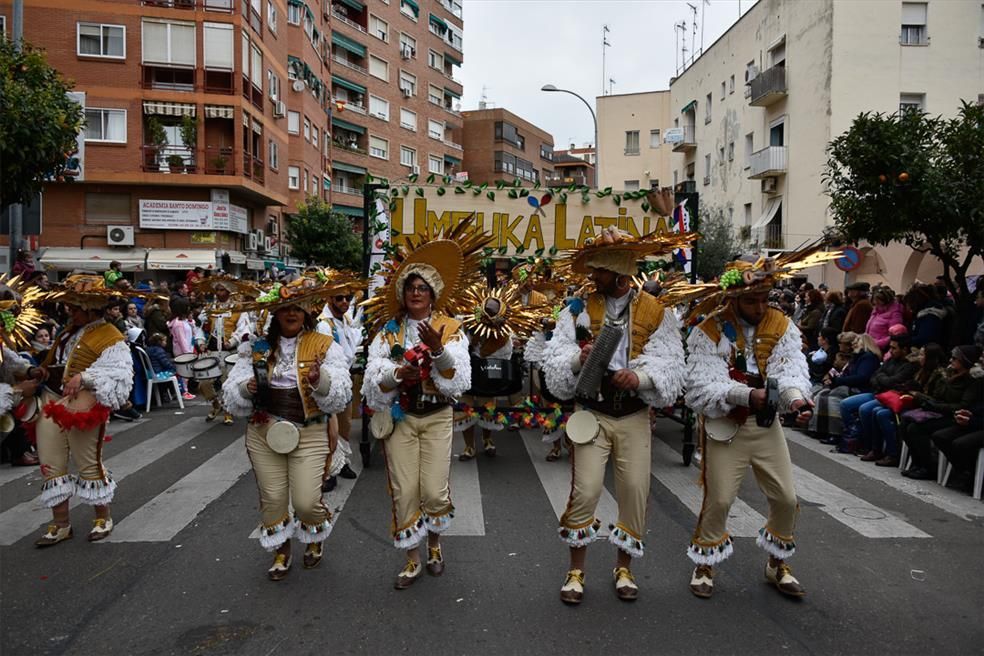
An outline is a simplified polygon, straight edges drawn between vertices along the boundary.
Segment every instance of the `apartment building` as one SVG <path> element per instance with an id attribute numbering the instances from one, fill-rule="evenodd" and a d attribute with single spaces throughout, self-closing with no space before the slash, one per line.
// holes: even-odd
<path id="1" fill-rule="evenodd" d="M 367 174 L 398 181 L 416 173 L 425 177 L 432 173 L 439 177 L 461 171 L 463 152 L 463 118 L 460 109 L 462 86 L 456 74 L 463 61 L 463 29 L 461 0 L 333 0 L 331 7 L 330 35 L 331 77 L 331 127 L 332 203 L 336 210 L 362 217 L 363 187 Z"/>
<path id="2" fill-rule="evenodd" d="M 596 187 L 595 180 L 595 166 L 584 157 L 578 157 L 570 154 L 571 150 L 554 151 L 554 177 L 546 179 L 547 186 L 561 187 L 573 184 L 586 186 L 592 188 Z"/>
<path id="3" fill-rule="evenodd" d="M 504 180 L 511 181 L 518 178 L 529 184 L 541 182 L 548 184 L 555 179 L 553 144 L 552 136 L 538 127 L 503 108 L 483 108 L 463 112 L 465 158 L 462 166 L 471 181 L 480 184 Z"/>
<path id="4" fill-rule="evenodd" d="M 617 190 L 630 191 L 668 186 L 671 182 L 666 176 L 660 177 L 660 171 L 669 171 L 672 158 L 672 148 L 664 144 L 663 133 L 665 126 L 672 124 L 670 90 L 602 96 L 596 98 L 598 117 L 598 146 L 604 166 L 599 173 L 599 188 L 611 187 Z"/>

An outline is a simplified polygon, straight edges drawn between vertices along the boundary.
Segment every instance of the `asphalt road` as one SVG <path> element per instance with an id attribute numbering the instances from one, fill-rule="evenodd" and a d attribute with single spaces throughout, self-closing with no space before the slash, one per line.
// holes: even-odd
<path id="1" fill-rule="evenodd" d="M 344 480 L 326 501 L 340 510 L 320 568 L 305 571 L 298 557 L 286 581 L 272 584 L 264 575 L 271 559 L 251 535 L 258 520 L 257 491 L 243 451 L 243 421 L 232 427 L 204 423 L 204 406 L 191 404 L 185 413 L 157 409 L 136 425 L 112 423 L 104 455 L 120 482 L 113 513 L 117 526 L 110 541 L 90 545 L 85 539 L 92 510 L 82 505 L 72 511 L 77 537 L 45 551 L 32 547 L 47 517 L 38 505 L 39 473 L 0 468 L 0 654 L 51 654 L 592 654 L 601 653 L 730 654 L 982 653 L 984 642 L 984 505 L 960 490 L 909 480 L 846 456 L 835 455 L 798 433 L 789 433 L 801 504 L 794 571 L 809 593 L 800 603 L 782 597 L 763 580 L 764 555 L 751 538 L 767 508 L 750 475 L 731 518 L 737 553 L 717 571 L 714 599 L 698 600 L 687 591 L 691 566 L 684 553 L 700 507 L 696 468 L 684 468 L 679 455 L 680 428 L 664 420 L 655 447 L 646 555 L 633 566 L 642 594 L 635 604 L 617 600 L 610 578 L 616 552 L 606 541 L 590 547 L 584 604 L 569 609 L 557 599 L 566 569 L 566 550 L 556 536 L 557 515 L 569 488 L 569 462 L 543 463 L 544 445 L 511 432 L 498 434 L 498 457 L 453 465 L 452 493 L 457 509 L 454 532 L 443 540 L 447 569 L 443 578 L 424 577 L 407 591 L 393 591 L 391 581 L 404 562 L 387 537 L 390 505 L 380 458 L 354 482 Z M 599 513 L 606 526 L 614 498 L 604 495 Z"/>

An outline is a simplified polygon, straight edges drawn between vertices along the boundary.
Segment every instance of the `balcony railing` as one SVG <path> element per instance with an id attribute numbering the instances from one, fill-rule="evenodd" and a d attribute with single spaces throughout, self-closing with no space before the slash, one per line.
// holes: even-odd
<path id="1" fill-rule="evenodd" d="M 461 117 L 461 113 L 453 108 L 446 105 L 443 105 L 444 110 L 452 115 L 460 118 Z"/>
<path id="2" fill-rule="evenodd" d="M 787 95 L 785 65 L 778 65 L 766 70 L 751 80 L 750 85 L 751 91 L 749 105 L 762 107 L 770 105 Z"/>
<path id="3" fill-rule="evenodd" d="M 167 66 L 150 64 L 141 64 L 141 87 L 148 89 L 183 91 L 195 91 L 198 87 L 197 70 L 193 68 L 179 68 Z"/>
<path id="4" fill-rule="evenodd" d="M 455 149 L 461 151 L 463 150 L 463 146 L 452 141 L 445 139 L 444 142 L 445 145 L 453 149 Z"/>
<path id="5" fill-rule="evenodd" d="M 331 14 L 334 18 L 347 25 L 363 33 L 367 32 L 366 28 L 348 18 L 340 12 L 333 6 Z"/>
<path id="6" fill-rule="evenodd" d="M 339 55 L 333 53 L 332 60 L 350 69 L 354 70 L 363 74 L 367 74 L 367 69 L 360 65 L 350 61 Z"/>
<path id="7" fill-rule="evenodd" d="M 354 187 L 350 187 L 340 183 L 336 183 L 333 187 L 333 191 L 341 193 L 356 195 L 361 197 L 363 194 L 362 190 Z"/>
<path id="8" fill-rule="evenodd" d="M 589 186 L 588 184 L 587 177 L 583 175 L 571 175 L 567 176 L 548 176 L 544 178 L 544 183 L 548 186 L 567 186 L 573 184 L 580 186 Z"/>
<path id="9" fill-rule="evenodd" d="M 141 147 L 142 155 L 142 169 L 147 172 L 179 174 L 196 172 L 196 158 L 194 149 L 190 147 L 180 146 L 146 144 Z"/>
<path id="10" fill-rule="evenodd" d="M 234 87 L 234 73 L 230 71 L 223 71 L 205 70 L 205 91 L 208 93 L 216 93 L 233 94 L 235 90 Z"/>
<path id="11" fill-rule="evenodd" d="M 195 10 L 196 0 L 142 0 L 141 4 L 145 6 L 163 7 L 170 8 Z"/>
<path id="12" fill-rule="evenodd" d="M 245 177 L 250 178 L 259 183 L 263 183 L 265 170 L 264 163 L 261 159 L 254 157 L 249 152 L 243 152 L 243 169 Z"/>
<path id="13" fill-rule="evenodd" d="M 696 149 L 695 126 L 691 125 L 687 125 L 680 128 L 682 135 L 681 140 L 674 143 L 672 150 L 675 152 L 684 152 Z"/>
<path id="14" fill-rule="evenodd" d="M 333 146 L 338 152 L 353 153 L 364 155 L 368 155 L 368 151 L 365 148 L 361 147 L 356 143 L 333 140 Z"/>
<path id="15" fill-rule="evenodd" d="M 787 147 L 783 146 L 769 146 L 753 153 L 750 158 L 750 169 L 748 179 L 759 179 L 776 175 L 785 174 L 787 169 Z"/>
<path id="16" fill-rule="evenodd" d="M 766 225 L 762 232 L 762 247 L 770 249 L 784 249 L 784 244 L 783 227 L 781 221 L 775 221 Z"/>
<path id="17" fill-rule="evenodd" d="M 235 175 L 235 166 L 232 147 L 217 147 L 211 146 L 205 148 L 205 156 L 204 169 L 206 174 L 219 175 Z"/>

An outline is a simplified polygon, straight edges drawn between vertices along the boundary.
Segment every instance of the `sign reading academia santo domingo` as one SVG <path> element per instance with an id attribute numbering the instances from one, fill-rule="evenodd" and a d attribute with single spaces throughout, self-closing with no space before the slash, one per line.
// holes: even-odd
<path id="1" fill-rule="evenodd" d="M 487 198 L 485 190 L 477 196 L 469 188 L 463 195 L 448 187 L 443 195 L 438 194 L 437 187 L 421 186 L 422 196 L 414 189 L 405 197 L 391 198 L 390 223 L 394 242 L 399 243 L 409 234 L 434 234 L 453 227 L 475 212 L 477 228 L 493 237 L 493 246 L 498 249 L 505 247 L 509 256 L 517 253 L 530 254 L 539 249 L 549 251 L 553 247 L 560 251 L 583 245 L 585 239 L 595 236 L 602 229 L 612 226 L 636 236 L 647 234 L 654 231 L 663 232 L 672 231 L 666 219 L 642 208 L 645 199 L 623 199 L 617 206 L 612 196 L 598 198 L 591 191 L 588 203 L 584 203 L 580 192 L 567 193 L 567 203 L 558 203 L 558 194 L 553 194 L 551 199 L 538 209 L 531 204 L 528 197 L 509 198 L 509 188 L 494 191 L 495 200 Z M 544 190 L 528 190 L 537 203 L 548 193 Z"/>

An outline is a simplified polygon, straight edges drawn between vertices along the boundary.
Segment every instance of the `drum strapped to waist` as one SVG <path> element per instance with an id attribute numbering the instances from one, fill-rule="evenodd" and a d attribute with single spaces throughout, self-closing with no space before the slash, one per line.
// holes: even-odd
<path id="1" fill-rule="evenodd" d="M 198 359 L 198 355 L 194 353 L 186 353 L 174 357 L 173 360 L 176 374 L 184 378 L 189 379 L 194 378 L 194 371 L 192 367 L 193 363 Z"/>
<path id="2" fill-rule="evenodd" d="M 522 354 L 518 353 L 507 359 L 480 358 L 472 353 L 471 358 L 471 368 L 472 372 L 471 387 L 467 394 L 482 397 L 489 397 L 510 396 L 520 391 L 523 386 L 523 367 Z"/>
<path id="3" fill-rule="evenodd" d="M 743 407 L 737 407 L 726 416 L 714 418 L 704 418 L 704 430 L 707 438 L 720 442 L 729 442 L 734 439 L 738 431 L 746 422 L 750 413 L 748 409 Z M 745 383 L 753 389 L 766 389 L 766 401 L 762 409 L 755 413 L 756 424 L 760 427 L 767 428 L 774 423 L 778 409 L 779 399 L 778 383 L 775 378 L 764 380 L 758 375 L 749 375 Z"/>
<path id="4" fill-rule="evenodd" d="M 588 410 L 578 410 L 571 414 L 566 423 L 566 432 L 568 437 L 573 443 L 581 445 L 594 442 L 597 437 L 600 433 L 600 424 L 592 412 Z"/>
<path id="5" fill-rule="evenodd" d="M 202 356 L 192 363 L 191 368 L 194 380 L 213 380 L 221 378 L 224 372 L 222 362 L 218 357 L 210 356 Z"/>
<path id="6" fill-rule="evenodd" d="M 232 353 L 225 356 L 224 361 L 226 367 L 230 369 L 235 366 L 238 359 L 238 353 Z"/>
<path id="7" fill-rule="evenodd" d="M 280 420 L 275 422 L 267 428 L 266 440 L 269 447 L 275 452 L 281 454 L 288 454 L 297 448 L 299 441 L 299 430 L 293 422 L 284 420 Z"/>

